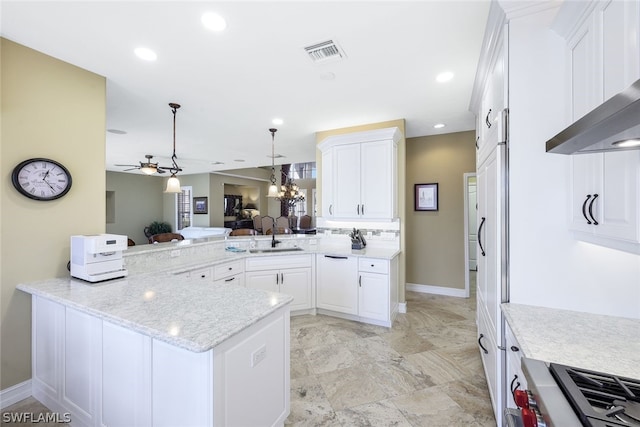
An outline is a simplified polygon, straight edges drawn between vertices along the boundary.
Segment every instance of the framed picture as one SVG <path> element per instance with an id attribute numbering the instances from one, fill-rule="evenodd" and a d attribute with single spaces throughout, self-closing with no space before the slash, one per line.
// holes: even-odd
<path id="1" fill-rule="evenodd" d="M 194 214 L 207 214 L 208 212 L 208 198 L 206 197 L 194 197 L 193 200 L 193 208 Z"/>
<path id="2" fill-rule="evenodd" d="M 415 195 L 414 193 L 415 201 L 415 211 L 438 211 L 438 183 L 428 183 L 426 184 L 415 184 Z"/>

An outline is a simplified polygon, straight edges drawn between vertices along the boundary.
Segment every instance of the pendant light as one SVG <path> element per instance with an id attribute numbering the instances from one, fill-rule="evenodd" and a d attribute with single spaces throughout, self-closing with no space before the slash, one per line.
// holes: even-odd
<path id="1" fill-rule="evenodd" d="M 169 170 L 171 172 L 171 176 L 167 182 L 167 186 L 164 192 L 167 193 L 181 193 L 182 191 L 179 180 L 176 176 L 176 174 L 183 170 L 177 165 L 176 161 L 177 157 L 175 152 L 176 138 L 176 112 L 180 105 L 175 103 L 169 103 L 170 108 L 172 109 L 173 117 L 173 143 L 172 166 Z"/>
<path id="2" fill-rule="evenodd" d="M 271 180 L 267 197 L 278 197 L 279 193 L 278 187 L 276 183 L 275 172 L 275 167 L 274 162 L 275 158 L 274 143 L 275 132 L 278 130 L 274 128 L 270 128 L 269 131 L 271 133 L 272 137 L 272 171 L 270 180 Z"/>

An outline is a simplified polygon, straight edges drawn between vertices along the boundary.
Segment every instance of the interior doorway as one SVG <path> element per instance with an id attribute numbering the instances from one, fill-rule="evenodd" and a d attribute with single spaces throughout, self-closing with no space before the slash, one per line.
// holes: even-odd
<path id="1" fill-rule="evenodd" d="M 469 298 L 470 292 L 470 271 L 477 271 L 477 188 L 476 173 L 464 173 L 464 216 L 465 220 L 464 224 L 465 248 L 465 296 Z"/>

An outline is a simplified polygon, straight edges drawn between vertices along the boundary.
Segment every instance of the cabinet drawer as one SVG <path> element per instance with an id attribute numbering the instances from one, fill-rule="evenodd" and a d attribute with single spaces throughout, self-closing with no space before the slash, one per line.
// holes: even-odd
<path id="1" fill-rule="evenodd" d="M 245 285 L 244 274 L 238 274 L 236 275 L 227 277 L 214 280 L 214 285 L 231 285 L 244 287 Z"/>
<path id="2" fill-rule="evenodd" d="M 260 256 L 246 259 L 246 271 L 276 270 L 290 268 L 311 267 L 312 265 L 311 255 L 306 254 L 304 255 Z"/>
<path id="3" fill-rule="evenodd" d="M 244 271 L 243 266 L 243 259 L 235 261 L 214 266 L 213 280 L 215 281 L 235 275 Z"/>
<path id="4" fill-rule="evenodd" d="M 371 258 L 359 258 L 358 264 L 358 268 L 360 272 L 369 272 L 374 273 L 389 274 L 389 263 L 387 260 Z"/>
<path id="5" fill-rule="evenodd" d="M 196 279 L 194 278 L 206 280 L 211 279 L 212 271 L 211 273 L 211 268 L 202 268 L 204 269 L 194 270 L 189 272 L 189 278 L 194 279 Z"/>

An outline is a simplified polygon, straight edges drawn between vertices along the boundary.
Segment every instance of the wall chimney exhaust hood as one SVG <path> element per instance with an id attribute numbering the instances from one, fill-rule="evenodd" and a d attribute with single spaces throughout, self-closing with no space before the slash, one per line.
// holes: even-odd
<path id="1" fill-rule="evenodd" d="M 622 92 L 614 96 L 581 118 L 564 130 L 546 142 L 546 151 L 550 153 L 569 154 L 577 154 L 636 149 L 640 149 L 640 79 Z"/>

